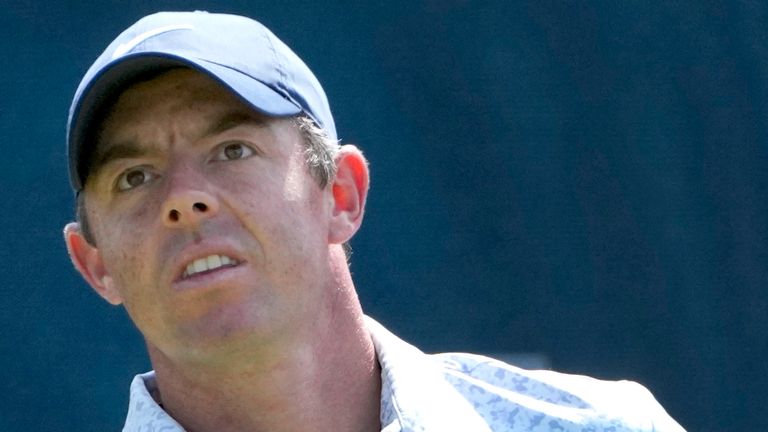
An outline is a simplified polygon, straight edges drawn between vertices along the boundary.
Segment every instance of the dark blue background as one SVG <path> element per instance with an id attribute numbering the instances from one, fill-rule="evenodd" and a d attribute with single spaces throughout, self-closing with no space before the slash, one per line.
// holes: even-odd
<path id="1" fill-rule="evenodd" d="M 0 84 L 0 127 L 3 204 L 1 223 L 0 431 L 60 430 L 118 430 L 123 421 L 130 378 L 149 367 L 142 341 L 122 310 L 108 306 L 82 282 L 70 265 L 59 233 L 72 214 L 72 199 L 65 172 L 64 142 L 66 113 L 80 76 L 112 38 L 142 15 L 160 9 L 203 9 L 241 13 L 260 19 L 293 47 L 315 71 L 329 94 L 341 139 L 361 145 L 371 163 L 372 187 L 365 224 L 354 241 L 353 274 L 366 310 L 406 339 L 429 351 L 538 352 L 547 355 L 555 369 L 604 377 L 636 379 L 649 387 L 672 415 L 691 431 L 762 430 L 768 406 L 765 359 L 768 355 L 766 232 L 768 49 L 768 8 L 761 2 L 647 2 L 643 1 L 533 2 L 437 0 L 301 2 L 239 1 L 218 2 L 124 1 L 78 2 L 3 2 L 0 12 L 0 53 L 4 62 Z"/>

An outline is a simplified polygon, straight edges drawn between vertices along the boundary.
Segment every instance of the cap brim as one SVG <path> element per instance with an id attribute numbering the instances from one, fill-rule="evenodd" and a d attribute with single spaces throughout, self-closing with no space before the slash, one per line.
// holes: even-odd
<path id="1" fill-rule="evenodd" d="M 256 79 L 237 70 L 207 61 L 182 57 L 164 53 L 143 52 L 124 57 L 104 67 L 91 80 L 89 86 L 85 88 L 72 112 L 68 134 L 68 147 L 70 166 L 70 177 L 76 190 L 80 190 L 84 187 L 86 158 L 82 157 L 91 143 L 83 142 L 88 138 L 101 120 L 103 105 L 112 102 L 114 98 L 128 86 L 147 76 L 177 67 L 188 67 L 204 73 L 230 90 L 254 109 L 268 116 L 281 117 L 296 115 L 302 111 L 300 107 L 270 87 Z"/>

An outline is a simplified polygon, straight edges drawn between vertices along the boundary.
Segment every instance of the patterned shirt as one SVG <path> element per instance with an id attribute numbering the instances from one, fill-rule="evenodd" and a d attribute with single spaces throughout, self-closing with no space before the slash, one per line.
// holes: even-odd
<path id="1" fill-rule="evenodd" d="M 608 382 L 582 376 L 562 374 L 550 371 L 527 371 L 484 356 L 459 353 L 428 355 L 398 338 L 374 320 L 367 317 L 367 323 L 382 371 L 381 418 L 382 432 L 517 432 L 551 432 L 684 432 L 683 428 L 673 420 L 643 386 L 630 381 Z M 154 401 L 158 392 L 153 371 L 135 377 L 131 385 L 129 410 L 124 428 L 126 432 L 174 432 L 185 430 Z"/>

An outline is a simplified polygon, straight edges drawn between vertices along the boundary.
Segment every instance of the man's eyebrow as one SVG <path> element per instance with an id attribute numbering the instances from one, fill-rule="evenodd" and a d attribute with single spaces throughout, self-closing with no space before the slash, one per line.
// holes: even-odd
<path id="1" fill-rule="evenodd" d="M 97 148 L 105 148 L 105 150 L 97 150 L 91 159 L 88 164 L 87 171 L 89 176 L 97 174 L 100 169 L 113 161 L 121 159 L 138 158 L 151 153 L 151 149 L 147 149 L 133 141 L 129 140 L 112 144 L 106 143 L 97 146 Z M 255 127 L 266 127 L 268 122 L 267 118 L 258 114 L 238 110 L 228 112 L 218 117 L 212 122 L 210 127 L 205 130 L 201 136 L 206 137 L 222 133 L 226 131 L 242 125 L 247 125 Z"/>
<path id="2" fill-rule="evenodd" d="M 244 111 L 232 111 L 224 114 L 219 117 L 212 122 L 210 127 L 206 129 L 202 135 L 204 137 L 213 136 L 242 125 L 247 125 L 257 127 L 267 127 L 268 120 L 264 116 L 257 114 Z"/>
<path id="3" fill-rule="evenodd" d="M 145 155 L 149 153 L 149 150 L 138 145 L 132 141 L 126 141 L 113 144 L 107 145 L 105 150 L 97 151 L 90 162 L 88 169 L 89 175 L 94 175 L 102 168 L 113 161 L 121 159 L 137 158 Z"/>

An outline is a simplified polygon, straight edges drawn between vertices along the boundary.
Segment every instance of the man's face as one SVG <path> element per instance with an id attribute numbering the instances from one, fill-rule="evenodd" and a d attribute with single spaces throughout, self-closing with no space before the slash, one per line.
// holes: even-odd
<path id="1" fill-rule="evenodd" d="M 94 156 L 94 165 L 85 187 L 87 212 L 105 274 L 104 285 L 115 293 L 114 302 L 122 302 L 147 341 L 168 356 L 205 356 L 209 349 L 245 340 L 262 346 L 304 332 L 329 309 L 328 222 L 333 207 L 331 194 L 320 188 L 305 167 L 302 138 L 290 120 L 269 118 L 256 113 L 207 77 L 189 70 L 175 70 L 129 88 L 118 99 L 102 126 Z"/>

